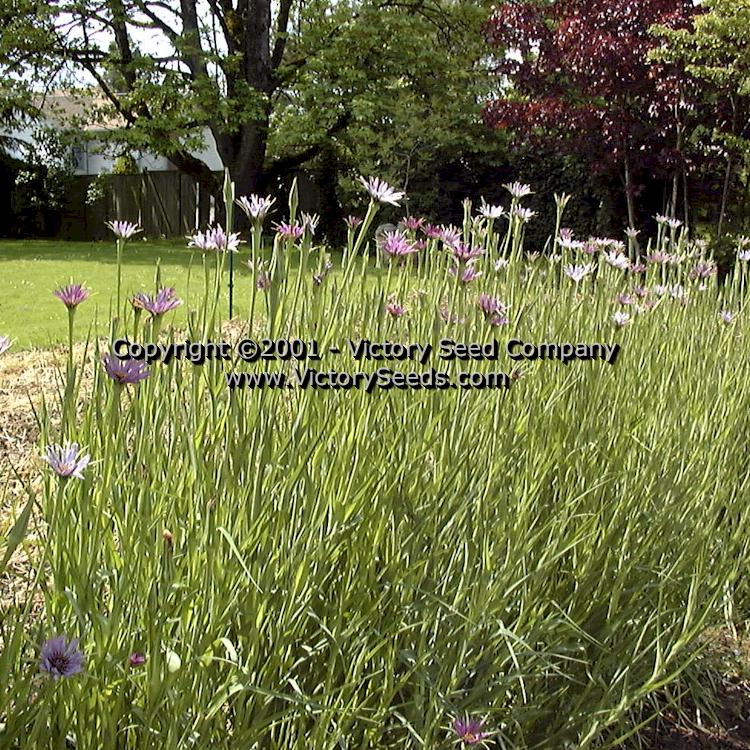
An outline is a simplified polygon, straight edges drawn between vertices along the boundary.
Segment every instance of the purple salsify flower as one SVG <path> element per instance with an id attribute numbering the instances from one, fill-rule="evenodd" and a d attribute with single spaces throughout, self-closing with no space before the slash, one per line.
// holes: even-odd
<path id="1" fill-rule="evenodd" d="M 440 238 L 445 245 L 452 246 L 458 243 L 461 238 L 461 231 L 457 228 L 451 225 L 447 226 L 443 225 L 441 228 Z"/>
<path id="2" fill-rule="evenodd" d="M 701 261 L 696 264 L 694 268 L 690 271 L 689 275 L 691 279 L 695 279 L 699 278 L 703 279 L 708 278 L 717 273 L 717 268 L 715 264 L 711 262 Z"/>
<path id="3" fill-rule="evenodd" d="M 482 276 L 482 273 L 477 271 L 472 265 L 467 264 L 462 268 L 458 266 L 454 266 L 449 269 L 449 272 L 454 276 L 458 275 L 459 279 L 461 283 L 467 284 L 477 279 Z"/>
<path id="4" fill-rule="evenodd" d="M 348 215 L 344 221 L 347 226 L 350 230 L 354 230 L 358 227 L 363 223 L 362 219 L 358 217 L 353 215 Z"/>
<path id="5" fill-rule="evenodd" d="M 640 232 L 640 231 L 634 228 L 633 228 L 628 227 L 625 231 L 626 236 L 631 240 L 635 240 Z"/>
<path id="6" fill-rule="evenodd" d="M 567 227 L 564 227 L 559 230 L 559 241 L 565 241 L 569 242 L 573 241 L 574 237 L 573 230 Z"/>
<path id="7" fill-rule="evenodd" d="M 0 336 L 0 356 L 4 353 L 11 347 L 12 343 L 11 339 L 6 336 Z"/>
<path id="8" fill-rule="evenodd" d="M 490 205 L 483 201 L 479 211 L 480 216 L 489 219 L 497 219 L 502 217 L 506 213 L 503 207 L 499 205 Z"/>
<path id="9" fill-rule="evenodd" d="M 507 325 L 509 324 L 509 320 L 506 316 L 501 313 L 497 313 L 490 316 L 488 320 L 491 326 L 497 327 Z"/>
<path id="10" fill-rule="evenodd" d="M 512 215 L 518 218 L 522 223 L 528 223 L 535 215 L 536 217 L 536 212 L 528 208 L 517 206 L 513 210 Z"/>
<path id="11" fill-rule="evenodd" d="M 533 251 L 531 252 L 527 252 L 526 256 L 528 261 L 532 262 L 532 263 L 539 259 L 541 257 L 541 253 L 537 251 Z"/>
<path id="12" fill-rule="evenodd" d="M 719 313 L 720 320 L 727 325 L 731 324 L 734 320 L 734 314 L 730 311 L 724 310 Z"/>
<path id="13" fill-rule="evenodd" d="M 672 257 L 671 254 L 661 251 L 655 251 L 647 255 L 647 260 L 652 263 L 662 265 L 669 263 Z"/>
<path id="14" fill-rule="evenodd" d="M 447 305 L 443 305 L 439 310 L 439 314 L 442 320 L 447 323 L 458 323 L 462 324 L 466 321 L 464 318 L 460 318 L 457 313 L 451 313 Z"/>
<path id="15" fill-rule="evenodd" d="M 297 223 L 284 222 L 273 225 L 277 235 L 295 240 L 301 238 L 304 233 L 304 226 Z"/>
<path id="16" fill-rule="evenodd" d="M 403 218 L 402 223 L 407 230 L 414 231 L 420 230 L 426 219 L 410 216 Z"/>
<path id="17" fill-rule="evenodd" d="M 669 287 L 669 293 L 672 298 L 676 300 L 683 301 L 687 301 L 687 294 L 685 289 L 681 285 L 677 284 Z"/>
<path id="18" fill-rule="evenodd" d="M 106 354 L 103 358 L 103 362 L 107 375 L 119 385 L 134 385 L 146 379 L 151 373 L 143 362 L 139 360 L 121 360 L 113 354 Z"/>
<path id="19" fill-rule="evenodd" d="M 405 193 L 394 189 L 384 181 L 378 178 L 373 177 L 366 179 L 360 175 L 359 180 L 372 199 L 382 203 L 387 203 L 395 206 L 399 206 L 399 201 L 404 197 Z"/>
<path id="20" fill-rule="evenodd" d="M 428 239 L 442 239 L 443 229 L 439 226 L 431 224 L 426 224 L 422 227 L 422 231 L 427 238 Z"/>
<path id="21" fill-rule="evenodd" d="M 634 274 L 641 274 L 646 272 L 647 268 L 646 264 L 640 263 L 633 263 L 630 268 L 630 272 Z"/>
<path id="22" fill-rule="evenodd" d="M 510 264 L 508 260 L 504 258 L 499 258 L 501 259 L 496 260 L 494 264 L 494 268 L 496 272 L 499 272 L 506 269 Z"/>
<path id="23" fill-rule="evenodd" d="M 131 305 L 137 313 L 138 312 L 145 310 L 145 304 L 147 300 L 148 296 L 144 292 L 134 293 L 130 300 Z"/>
<path id="24" fill-rule="evenodd" d="M 612 320 L 615 326 L 619 328 L 623 327 L 630 322 L 630 316 L 627 312 L 619 311 L 613 314 Z"/>
<path id="25" fill-rule="evenodd" d="M 133 300 L 138 299 L 140 307 L 148 312 L 155 317 L 161 316 L 167 312 L 176 308 L 181 304 L 181 300 L 175 296 L 175 290 L 170 287 L 160 289 L 154 297 L 144 293 L 134 295 Z"/>
<path id="26" fill-rule="evenodd" d="M 138 313 L 142 311 L 146 310 L 146 306 L 149 302 L 151 298 L 147 293 L 143 292 L 138 292 L 133 294 L 129 301 L 134 310 Z"/>
<path id="27" fill-rule="evenodd" d="M 320 221 L 320 216 L 317 214 L 312 214 L 303 212 L 301 215 L 301 221 L 303 229 L 308 230 L 311 236 L 314 235 Z"/>
<path id="28" fill-rule="evenodd" d="M 72 477 L 79 479 L 84 479 L 83 472 L 89 464 L 91 459 L 90 455 L 84 453 L 79 447 L 78 443 L 74 442 L 63 445 L 52 444 L 47 446 L 43 459 L 59 477 L 66 479 Z"/>
<path id="29" fill-rule="evenodd" d="M 383 252 L 392 257 L 405 257 L 411 254 L 418 252 L 418 248 L 398 231 L 388 231 L 385 234 L 380 246 Z"/>
<path id="30" fill-rule="evenodd" d="M 128 658 L 128 662 L 131 667 L 142 666 L 146 661 L 146 657 L 143 653 L 139 652 L 132 652 Z"/>
<path id="31" fill-rule="evenodd" d="M 209 242 L 213 249 L 217 251 L 237 252 L 239 247 L 244 241 L 240 240 L 239 233 L 226 233 L 222 226 L 217 226 L 207 231 L 209 238 Z"/>
<path id="32" fill-rule="evenodd" d="M 641 287 L 639 286 L 634 288 L 634 292 L 638 297 L 643 298 L 647 297 L 648 295 L 648 291 L 645 287 Z"/>
<path id="33" fill-rule="evenodd" d="M 59 289 L 54 292 L 55 296 L 62 301 L 69 310 L 75 309 L 81 303 L 89 297 L 89 291 L 80 284 L 70 284 Z"/>
<path id="34" fill-rule="evenodd" d="M 271 277 L 265 270 L 260 271 L 256 280 L 256 288 L 261 291 L 264 291 L 270 288 L 271 284 Z"/>
<path id="35" fill-rule="evenodd" d="M 486 741 L 491 737 L 492 733 L 485 731 L 485 720 L 466 717 L 456 717 L 453 722 L 453 730 L 458 740 L 465 746 L 485 745 Z"/>
<path id="36" fill-rule="evenodd" d="M 484 250 L 479 247 L 472 247 L 459 241 L 450 246 L 450 251 L 459 263 L 466 263 L 475 259 L 484 254 Z"/>
<path id="37" fill-rule="evenodd" d="M 485 316 L 490 316 L 497 313 L 505 311 L 507 307 L 504 303 L 497 298 L 482 292 L 478 297 L 478 301 L 477 303 L 480 309 Z"/>
<path id="38" fill-rule="evenodd" d="M 659 225 L 665 224 L 669 221 L 669 217 L 666 216 L 661 214 L 658 214 L 654 217 L 656 221 Z"/>
<path id="39" fill-rule="evenodd" d="M 630 295 L 626 293 L 621 293 L 617 295 L 616 300 L 617 303 L 624 306 L 628 306 L 634 304 L 634 298 Z"/>
<path id="40" fill-rule="evenodd" d="M 589 240 L 583 243 L 582 244 L 580 249 L 585 253 L 589 255 L 594 255 L 598 253 L 601 249 L 599 245 Z"/>
<path id="41" fill-rule="evenodd" d="M 427 244 L 426 240 L 422 239 L 418 239 L 420 240 L 417 240 L 413 243 L 415 248 L 419 251 L 421 251 L 427 248 Z"/>
<path id="42" fill-rule="evenodd" d="M 198 231 L 193 234 L 188 236 L 188 247 L 195 247 L 204 252 L 211 250 L 215 250 L 215 248 L 210 245 L 210 238 L 208 232 L 204 232 Z"/>
<path id="43" fill-rule="evenodd" d="M 579 240 L 576 240 L 571 237 L 563 237 L 561 236 L 558 240 L 558 246 L 563 249 L 570 250 L 583 250 L 585 247 L 585 243 Z"/>
<path id="44" fill-rule="evenodd" d="M 74 639 L 69 642 L 65 636 L 58 636 L 44 642 L 41 648 L 39 668 L 48 673 L 56 680 L 62 677 L 70 677 L 83 671 L 85 660 L 84 655 L 79 648 L 78 640 Z"/>
<path id="45" fill-rule="evenodd" d="M 265 197 L 261 197 L 255 194 L 251 194 L 249 198 L 245 196 L 241 196 L 236 202 L 249 218 L 255 222 L 262 222 L 266 217 L 273 204 L 275 203 L 275 198 Z"/>
<path id="46" fill-rule="evenodd" d="M 239 247 L 244 241 L 240 240 L 239 234 L 231 232 L 228 235 L 223 228 L 217 225 L 214 229 L 209 227 L 205 232 L 197 232 L 193 235 L 188 237 L 189 241 L 189 247 L 196 247 L 204 252 L 208 251 L 221 252 L 225 251 L 232 252 L 237 252 Z"/>
<path id="47" fill-rule="evenodd" d="M 110 228 L 118 239 L 124 239 L 126 240 L 131 238 L 136 234 L 144 230 L 136 224 L 125 221 L 112 221 L 106 222 L 106 226 Z"/>
<path id="48" fill-rule="evenodd" d="M 568 276 L 577 284 L 592 272 L 594 268 L 593 264 L 589 263 L 582 265 L 573 265 L 569 264 L 564 266 L 563 271 Z"/>
<path id="49" fill-rule="evenodd" d="M 605 252 L 604 258 L 609 265 L 620 270 L 627 271 L 630 266 L 630 260 L 623 254 L 616 251 Z"/>
<path id="50" fill-rule="evenodd" d="M 390 301 L 386 306 L 385 309 L 388 314 L 395 318 L 400 318 L 405 314 L 406 310 L 405 308 L 394 301 Z"/>
<path id="51" fill-rule="evenodd" d="M 514 182 L 512 183 L 504 184 L 503 187 L 508 190 L 512 197 L 516 199 L 519 199 L 532 194 L 531 186 L 527 184 L 523 184 L 519 182 Z"/>
<path id="52" fill-rule="evenodd" d="M 675 230 L 682 226 L 682 221 L 674 218 L 671 218 L 666 221 L 667 226 L 672 230 Z"/>
<path id="53" fill-rule="evenodd" d="M 738 252 L 737 257 L 738 260 L 744 262 L 750 261 L 750 250 L 743 250 Z"/>

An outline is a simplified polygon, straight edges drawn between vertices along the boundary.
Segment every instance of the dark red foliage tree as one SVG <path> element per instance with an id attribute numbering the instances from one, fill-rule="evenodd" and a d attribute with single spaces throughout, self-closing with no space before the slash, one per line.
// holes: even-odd
<path id="1" fill-rule="evenodd" d="M 646 55 L 659 41 L 648 32 L 655 23 L 678 29 L 687 26 L 696 10 L 691 0 L 507 0 L 496 7 L 486 26 L 487 37 L 503 56 L 497 70 L 509 84 L 507 96 L 491 102 L 485 109 L 485 120 L 490 126 L 510 129 L 523 144 L 552 147 L 564 153 L 577 153 L 588 160 L 593 170 L 616 171 L 622 176 L 627 201 L 629 226 L 635 226 L 636 175 L 647 173 L 673 177 L 672 213 L 676 210 L 678 178 L 685 175 L 684 132 L 694 107 L 690 80 L 680 69 L 650 64 Z"/>

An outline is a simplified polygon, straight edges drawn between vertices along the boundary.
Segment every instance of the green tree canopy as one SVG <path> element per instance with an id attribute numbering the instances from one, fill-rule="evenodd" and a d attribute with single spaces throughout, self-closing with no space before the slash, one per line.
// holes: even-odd
<path id="1" fill-rule="evenodd" d="M 740 174 L 744 166 L 745 187 L 747 184 L 747 166 L 750 155 L 750 19 L 750 0 L 705 0 L 701 6 L 702 12 L 694 18 L 690 29 L 672 29 L 657 25 L 652 31 L 665 43 L 652 51 L 649 57 L 656 62 L 681 63 L 690 75 L 700 83 L 702 97 L 711 104 L 714 114 L 710 126 L 703 124 L 694 130 L 693 139 L 708 153 L 718 154 L 725 162 L 724 178 L 717 230 L 718 235 L 722 233 L 733 176 Z"/>
<path id="2" fill-rule="evenodd" d="M 30 32 L 2 37 L 0 63 L 16 77 L 36 81 L 65 80 L 66 75 L 97 88 L 100 104 L 86 108 L 90 117 L 107 117 L 116 124 L 109 137 L 127 146 L 161 154 L 216 193 L 218 182 L 206 163 L 194 155 L 206 129 L 213 135 L 219 154 L 242 194 L 259 190 L 267 180 L 329 151 L 340 162 L 383 172 L 406 181 L 414 161 L 449 143 L 458 147 L 478 122 L 479 103 L 490 84 L 480 26 L 487 12 L 486 2 L 446 0 L 141 0 L 61 0 L 53 5 L 16 0 L 16 24 L 25 24 Z"/>

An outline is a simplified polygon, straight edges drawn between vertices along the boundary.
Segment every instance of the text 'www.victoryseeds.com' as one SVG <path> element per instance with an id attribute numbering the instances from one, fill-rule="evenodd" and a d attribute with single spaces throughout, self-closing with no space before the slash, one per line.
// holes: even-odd
<path id="1" fill-rule="evenodd" d="M 364 390 L 369 393 L 378 390 L 507 389 L 524 375 L 521 363 L 549 360 L 566 365 L 577 362 L 602 362 L 614 366 L 620 351 L 620 344 L 553 342 L 531 343 L 516 338 L 507 341 L 465 342 L 443 337 L 435 344 L 425 342 L 373 341 L 369 339 L 348 339 L 341 344 L 298 339 L 242 339 L 236 342 L 188 341 L 173 343 L 141 343 L 122 338 L 113 343 L 113 354 L 124 362 L 130 360 L 167 365 L 174 361 L 185 361 L 197 366 L 214 361 L 233 363 L 293 363 L 292 367 L 272 371 L 265 370 L 244 371 L 232 369 L 225 372 L 226 386 L 231 389 L 277 389 Z M 497 363 L 502 359 L 508 363 L 507 370 L 457 370 L 462 364 Z M 394 369 L 381 363 L 410 363 L 423 369 Z M 368 363 L 379 365 L 371 369 L 355 369 Z"/>

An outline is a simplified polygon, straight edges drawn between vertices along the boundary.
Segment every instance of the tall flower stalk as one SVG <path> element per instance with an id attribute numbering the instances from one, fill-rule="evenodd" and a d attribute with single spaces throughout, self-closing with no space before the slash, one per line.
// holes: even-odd
<path id="1" fill-rule="evenodd" d="M 54 295 L 64 303 L 67 309 L 68 315 L 68 368 L 69 378 L 72 377 L 73 369 L 74 324 L 75 315 L 78 305 L 85 301 L 89 296 L 89 291 L 80 284 L 74 284 L 72 283 L 55 291 Z"/>
<path id="2" fill-rule="evenodd" d="M 231 233 L 233 228 L 235 197 L 235 189 L 234 182 L 231 180 L 229 170 L 225 169 L 224 183 L 223 188 L 223 196 L 225 208 L 226 226 L 227 233 Z M 228 317 L 231 321 L 233 314 L 234 276 L 234 254 L 229 252 L 229 272 L 228 295 Z"/>
<path id="3" fill-rule="evenodd" d="M 257 275 L 262 248 L 262 238 L 264 221 L 275 202 L 275 198 L 262 197 L 254 194 L 248 198 L 243 196 L 236 201 L 252 224 L 251 243 L 251 250 L 249 266 L 253 273 Z M 251 284 L 251 298 L 248 318 L 248 322 L 251 327 L 255 308 L 256 294 L 258 290 L 258 277 L 256 277 L 255 283 Z"/>
<path id="4" fill-rule="evenodd" d="M 105 224 L 112 230 L 116 238 L 117 266 L 117 289 L 116 304 L 117 316 L 121 315 L 122 263 L 122 253 L 127 242 L 134 236 L 143 230 L 136 224 L 125 221 L 112 221 Z"/>

